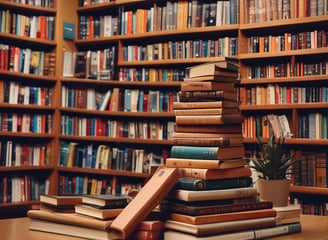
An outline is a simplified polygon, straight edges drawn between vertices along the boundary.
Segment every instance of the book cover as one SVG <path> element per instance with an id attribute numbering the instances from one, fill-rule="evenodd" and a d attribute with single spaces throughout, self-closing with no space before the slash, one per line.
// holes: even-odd
<path id="1" fill-rule="evenodd" d="M 255 197 L 244 197 L 240 198 L 233 198 L 221 199 L 213 201 L 208 201 L 206 200 L 194 202 L 186 202 L 174 200 L 170 199 L 170 201 L 161 201 L 160 208 L 164 211 L 168 213 L 174 213 L 192 216 L 211 215 L 216 214 L 220 214 L 236 212 L 250 211 L 264 209 L 272 209 L 273 205 L 271 201 L 261 201 Z"/>
<path id="2" fill-rule="evenodd" d="M 200 101 L 208 101 L 219 100 L 217 101 L 223 100 L 238 101 L 238 96 L 237 92 L 231 92 L 221 90 L 217 90 L 217 91 L 178 91 L 179 101 L 183 102 Z"/>
<path id="3" fill-rule="evenodd" d="M 187 146 L 172 146 L 171 149 L 171 155 L 169 155 L 173 158 L 180 158 L 203 159 L 214 159 L 212 160 L 220 159 L 220 160 L 224 159 L 239 158 L 244 156 L 245 152 L 245 150 L 244 145 L 225 145 L 217 147 L 205 147 L 189 146 L 185 145 Z"/>
<path id="4" fill-rule="evenodd" d="M 240 168 L 220 169 L 210 169 L 190 168 L 180 168 L 178 169 L 180 173 L 181 177 L 195 178 L 200 179 L 204 179 L 208 180 L 215 179 L 220 179 L 231 178 L 242 177 L 251 176 L 251 169 L 247 167 L 238 167 Z"/>
<path id="5" fill-rule="evenodd" d="M 185 201 L 196 201 L 215 200 L 226 199 L 237 198 L 254 197 L 258 195 L 256 187 L 243 187 L 245 188 L 226 189 L 212 190 L 196 191 L 177 189 L 173 190 L 168 194 L 168 198 Z"/>
<path id="6" fill-rule="evenodd" d="M 240 114 L 240 112 L 239 108 L 204 108 L 202 109 L 178 109 L 174 110 L 174 114 L 177 116 L 185 116 L 183 115 L 191 116 L 196 115 L 194 116 L 209 115 L 227 115 Z M 181 101 L 181 98 L 180 99 Z"/>
<path id="7" fill-rule="evenodd" d="M 233 168 L 244 167 L 246 164 L 246 160 L 241 158 L 235 159 L 216 160 L 198 159 L 175 158 L 167 158 L 165 164 L 165 166 L 175 168 L 192 168 L 213 169 L 222 169 Z"/>
<path id="8" fill-rule="evenodd" d="M 97 218 L 98 219 L 112 219 L 118 216 L 118 215 L 122 210 L 124 208 L 113 208 L 105 209 L 99 208 L 84 204 L 78 204 L 80 205 L 75 205 L 75 211 L 76 213 L 88 216 Z"/>
<path id="9" fill-rule="evenodd" d="M 250 177 L 229 178 L 223 179 L 218 179 L 208 180 L 191 178 L 181 177 L 178 181 L 175 186 L 175 189 L 193 190 L 197 191 L 221 189 L 239 188 L 244 187 L 248 187 L 252 185 L 252 178 Z"/>
<path id="10" fill-rule="evenodd" d="M 59 206 L 70 205 L 81 204 L 82 202 L 82 196 L 71 195 L 67 196 L 49 195 L 40 195 L 40 201 L 41 203 L 45 203 L 50 205 Z"/>
<path id="11" fill-rule="evenodd" d="M 179 132 L 194 133 L 194 132 L 201 133 L 240 133 L 242 132 L 242 124 L 240 123 L 234 124 L 228 123 L 230 124 L 218 125 L 197 125 L 197 126 L 190 124 L 186 125 L 180 124 L 175 124 L 174 129 L 175 132 Z"/>
<path id="12" fill-rule="evenodd" d="M 242 137 L 228 137 L 226 138 L 223 137 L 219 138 L 197 138 L 199 139 L 193 138 L 175 138 L 173 139 L 174 143 L 174 145 L 181 146 L 186 146 L 184 145 L 193 146 L 214 147 L 226 146 L 235 145 L 239 145 L 243 143 L 243 141 Z"/>
<path id="13" fill-rule="evenodd" d="M 178 180 L 180 176 L 178 170 L 175 168 L 159 167 L 156 171 L 139 192 L 136 196 L 124 209 L 114 220 L 110 228 L 114 236 L 122 237 L 124 238 L 128 237 L 139 223 L 145 219 L 154 208 L 155 208 L 171 189 Z"/>
<path id="14" fill-rule="evenodd" d="M 191 234 L 198 236 L 208 236 L 221 233 L 233 232 L 235 231 L 252 230 L 262 228 L 275 226 L 275 217 L 265 217 L 263 218 L 251 219 L 231 221 L 220 222 L 216 223 L 200 224 L 198 225 L 185 223 L 180 221 L 168 220 L 165 223 L 165 228 L 168 229 L 179 231 Z"/>
<path id="15" fill-rule="evenodd" d="M 131 198 L 127 195 L 123 195 L 103 194 L 90 194 L 88 195 L 83 195 L 82 198 L 82 203 L 85 204 L 89 204 L 94 205 L 99 207 L 108 208 L 120 208 L 124 207 L 129 203 L 130 199 Z"/>
<path id="16" fill-rule="evenodd" d="M 221 61 L 208 63 L 200 64 L 187 68 L 187 70 L 189 74 L 189 78 L 211 75 L 215 75 L 230 76 L 235 77 L 239 76 L 237 75 L 239 68 L 238 60 L 225 58 L 225 60 Z"/>
<path id="17" fill-rule="evenodd" d="M 217 90 L 221 90 L 231 92 L 237 92 L 237 88 L 234 83 L 226 82 L 222 82 L 205 81 L 201 82 L 181 82 L 181 91 L 202 91 Z"/>
<path id="18" fill-rule="evenodd" d="M 242 138 L 242 133 L 227 133 L 223 134 L 219 133 L 206 133 L 188 132 L 185 133 L 181 132 L 173 132 L 172 137 L 175 138 Z"/>
<path id="19" fill-rule="evenodd" d="M 172 220 L 186 223 L 191 224 L 195 224 L 195 225 L 212 223 L 230 221 L 234 221 L 250 219 L 254 219 L 266 217 L 274 217 L 276 216 L 276 212 L 275 210 L 271 208 L 272 209 L 267 209 L 253 210 L 227 213 L 217 214 L 211 214 L 207 215 L 193 216 L 182 214 L 175 213 L 169 214 L 169 219 Z"/>
<path id="20" fill-rule="evenodd" d="M 219 124 L 217 125 L 223 124 L 240 123 L 244 120 L 242 115 L 238 113 L 239 114 L 235 114 L 223 115 L 222 114 L 208 115 L 203 114 L 197 115 L 179 115 L 175 116 L 176 124 L 187 125 L 210 125 Z"/>
<path id="21" fill-rule="evenodd" d="M 238 83 L 239 81 L 239 77 L 237 73 L 235 74 L 231 74 L 231 72 L 222 72 L 217 71 L 216 74 L 217 75 L 205 75 L 193 77 L 189 77 L 182 79 L 186 82 L 197 82 L 208 81 L 223 82 L 227 82 Z M 220 73 L 222 74 L 219 74 Z"/>

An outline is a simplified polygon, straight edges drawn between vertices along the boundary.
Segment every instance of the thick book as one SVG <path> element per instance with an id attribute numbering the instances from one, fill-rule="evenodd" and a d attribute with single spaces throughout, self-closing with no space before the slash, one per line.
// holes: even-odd
<path id="1" fill-rule="evenodd" d="M 215 214 L 220 214 L 236 212 L 250 211 L 264 209 L 272 209 L 273 205 L 271 201 L 261 201 L 254 197 L 250 198 L 244 197 L 246 198 L 231 198 L 219 200 L 220 201 L 226 201 L 221 203 L 210 201 L 188 202 L 174 201 L 162 201 L 160 205 L 161 209 L 166 212 L 171 213 L 175 213 L 192 216 L 210 215 Z"/>
<path id="2" fill-rule="evenodd" d="M 223 124 L 240 123 L 243 121 L 243 117 L 241 114 L 237 113 L 238 114 L 229 114 L 225 115 L 219 114 L 211 115 L 207 114 L 207 115 L 203 114 L 197 115 L 176 115 L 175 119 L 176 123 L 176 124 L 187 125 L 206 125 Z"/>
<path id="3" fill-rule="evenodd" d="M 178 109 L 174 110 L 174 114 L 177 116 L 185 116 L 183 115 L 191 116 L 196 115 L 194 116 L 209 115 L 227 115 L 240 114 L 240 112 L 239 108 L 204 108 L 202 109 Z"/>
<path id="4" fill-rule="evenodd" d="M 240 231 L 236 231 L 232 233 L 228 233 L 222 234 L 222 233 L 204 237 L 199 237 L 192 234 L 188 234 L 183 232 L 178 231 L 168 230 L 164 232 L 164 240 L 174 240 L 178 239 L 189 240 L 237 240 L 235 239 L 241 240 L 260 239 L 264 239 L 272 237 L 288 235 L 289 234 L 301 232 L 302 228 L 301 223 L 292 223 L 283 225 L 270 227 L 266 228 L 261 228 L 252 230 Z"/>
<path id="5" fill-rule="evenodd" d="M 129 202 L 131 198 L 127 195 L 123 195 L 103 194 L 91 194 L 89 195 L 84 195 L 82 198 L 82 203 L 85 204 L 89 204 L 94 206 L 98 206 L 100 208 L 122 208 L 126 206 Z"/>
<path id="6" fill-rule="evenodd" d="M 172 140 L 174 141 L 174 145 L 181 146 L 185 146 L 185 145 L 190 146 L 194 146 L 213 147 L 227 146 L 234 145 L 239 145 L 243 143 L 243 138 L 241 137 L 232 137 L 206 138 L 176 138 L 176 137 Z"/>
<path id="7" fill-rule="evenodd" d="M 240 168 L 219 169 L 210 169 L 190 168 L 180 168 L 178 169 L 180 173 L 181 177 L 186 177 L 190 178 L 203 179 L 209 180 L 214 179 L 218 179 L 233 178 L 251 176 L 252 173 L 250 168 L 248 167 L 238 167 Z"/>
<path id="8" fill-rule="evenodd" d="M 237 74 L 229 72 L 225 72 L 221 71 L 215 73 L 220 73 L 222 74 L 210 75 L 205 75 L 193 77 L 189 77 L 182 79 L 186 82 L 197 82 L 208 81 L 227 82 L 238 83 L 240 79 L 238 72 Z"/>
<path id="9" fill-rule="evenodd" d="M 282 207 L 274 207 L 277 213 L 276 220 L 276 224 L 279 225 L 283 224 L 296 222 L 300 222 L 301 208 L 302 207 L 298 204 L 292 204 Z"/>
<path id="10" fill-rule="evenodd" d="M 175 168 L 170 168 L 162 166 L 158 168 L 152 176 L 133 199 L 114 220 L 111 225 L 110 230 L 114 239 L 117 237 L 120 239 L 129 237 L 138 224 L 146 218 L 153 209 L 154 209 L 173 187 L 180 177 L 179 171 Z"/>
<path id="11" fill-rule="evenodd" d="M 186 102 L 173 102 L 173 110 L 178 109 L 192 109 L 215 108 L 238 108 L 240 104 L 239 102 L 233 101 L 224 100 L 220 101 L 210 101 L 202 102 L 204 101 Z"/>
<path id="12" fill-rule="evenodd" d="M 237 88 L 234 83 L 226 82 L 215 82 L 211 81 L 205 82 L 206 81 L 202 81 L 198 82 L 181 82 L 181 88 L 180 86 L 181 91 L 202 91 L 219 90 L 231 92 L 237 92 Z"/>
<path id="13" fill-rule="evenodd" d="M 247 230 L 252 230 L 262 228 L 275 226 L 275 217 L 266 217 L 262 218 L 230 221 L 220 222 L 216 223 L 200 224 L 198 225 L 181 222 L 180 221 L 168 220 L 165 223 L 165 229 L 179 231 L 195 235 L 196 236 L 210 236 L 215 234 Z"/>
<path id="14" fill-rule="evenodd" d="M 221 169 L 234 168 L 243 167 L 247 164 L 246 159 L 242 158 L 234 159 L 212 160 L 205 159 L 175 158 L 167 158 L 165 164 L 165 166 L 175 168 L 185 168 L 189 167 L 192 168 L 213 169 Z"/>
<path id="15" fill-rule="evenodd" d="M 229 145 L 217 147 L 208 147 L 186 146 L 172 146 L 171 149 L 171 155 L 169 155 L 173 158 L 181 158 L 202 159 L 214 159 L 212 160 L 220 159 L 224 159 L 239 158 L 244 156 L 245 152 L 245 150 L 244 145 L 240 144 L 242 145 Z"/>
<path id="16" fill-rule="evenodd" d="M 236 123 L 236 124 L 212 125 L 199 125 L 196 127 L 192 124 L 185 124 L 187 125 L 179 124 L 175 124 L 174 129 L 175 132 L 183 132 L 196 133 L 194 132 L 201 133 L 241 133 L 242 131 L 242 124 L 240 123 Z"/>
<path id="17" fill-rule="evenodd" d="M 219 200 L 224 199 L 239 198 L 254 197 L 258 195 L 256 187 L 245 187 L 243 188 L 230 189 L 210 190 L 199 191 L 183 190 L 179 189 L 173 190 L 168 194 L 168 198 L 170 198 L 183 201 L 198 201 Z"/>
<path id="18" fill-rule="evenodd" d="M 72 195 L 67 196 L 51 195 L 40 195 L 40 203 L 45 203 L 49 205 L 58 206 L 63 206 L 67 205 L 71 206 L 77 204 L 81 204 L 82 202 L 82 196 Z"/>
<path id="19" fill-rule="evenodd" d="M 187 68 L 189 78 L 211 75 L 218 75 L 227 76 L 238 77 L 239 64 L 238 64 L 237 60 L 231 59 L 226 59 L 223 61 L 213 62 L 200 64 Z"/>
<path id="20" fill-rule="evenodd" d="M 180 91 L 178 92 L 179 100 L 182 102 L 201 101 L 205 101 L 222 100 L 239 101 L 237 92 L 231 92 L 220 90 L 214 91 L 216 90 L 213 91 Z"/>
<path id="21" fill-rule="evenodd" d="M 175 186 L 175 189 L 193 190 L 197 191 L 221 189 L 239 188 L 244 187 L 248 187 L 252 185 L 252 178 L 250 177 L 229 178 L 223 179 L 218 179 L 208 180 L 191 178 L 181 177 Z"/>
<path id="22" fill-rule="evenodd" d="M 175 138 L 242 138 L 242 133 L 227 133 L 223 134 L 219 133 L 206 133 L 188 132 L 173 132 L 172 137 Z M 195 128 L 196 130 L 196 127 Z"/>
<path id="23" fill-rule="evenodd" d="M 219 214 L 212 214 L 196 216 L 192 216 L 188 215 L 175 213 L 169 214 L 169 219 L 172 220 L 186 223 L 191 224 L 195 224 L 195 225 L 212 223 L 230 221 L 236 221 L 240 220 L 253 219 L 267 217 L 274 217 L 276 216 L 276 212 L 275 210 L 271 208 L 272 209 L 267 209 L 253 210 L 247 211 L 235 212 Z"/>
<path id="24" fill-rule="evenodd" d="M 97 218 L 98 219 L 112 219 L 116 217 L 120 214 L 123 209 L 124 208 L 114 208 L 104 209 L 91 206 L 83 204 L 78 204 L 80 205 L 75 205 L 75 212 L 80 214 L 88 216 Z"/>

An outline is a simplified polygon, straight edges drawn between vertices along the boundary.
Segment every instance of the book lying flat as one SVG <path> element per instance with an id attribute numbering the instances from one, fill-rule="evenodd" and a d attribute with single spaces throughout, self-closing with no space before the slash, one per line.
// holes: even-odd
<path id="1" fill-rule="evenodd" d="M 181 175 L 181 177 L 186 177 L 211 180 L 209 179 L 220 179 L 231 178 L 240 177 L 251 176 L 251 169 L 247 167 L 238 167 L 240 168 L 220 169 L 210 169 L 190 168 L 180 168 L 178 169 Z"/>
<path id="2" fill-rule="evenodd" d="M 82 202 L 82 196 L 71 195 L 67 196 L 49 195 L 40 195 L 40 201 L 41 203 L 45 203 L 50 205 L 59 206 L 70 205 L 81 204 Z"/>
<path id="3" fill-rule="evenodd" d="M 241 132 L 237 133 L 206 133 L 188 132 L 173 132 L 172 137 L 175 138 L 242 138 L 242 134 Z M 197 128 L 195 125 L 195 130 L 196 132 Z"/>
<path id="4" fill-rule="evenodd" d="M 243 188 L 230 189 L 210 190 L 200 191 L 180 190 L 182 189 L 173 190 L 168 194 L 168 198 L 171 198 L 184 201 L 204 201 L 213 200 L 228 199 L 235 198 L 254 197 L 258 195 L 256 187 L 245 187 Z"/>
<path id="5" fill-rule="evenodd" d="M 183 214 L 173 213 L 169 215 L 169 219 L 190 224 L 196 224 L 194 225 L 213 223 L 229 221 L 234 221 L 250 219 L 254 219 L 266 217 L 274 217 L 276 216 L 276 212 L 275 210 L 271 208 L 272 209 L 264 209 L 247 211 L 235 212 L 219 214 L 202 215 L 198 216 L 192 216 Z"/>
<path id="6" fill-rule="evenodd" d="M 112 234 L 113 239 L 124 239 L 130 236 L 130 235 L 138 224 L 146 218 L 149 214 L 160 202 L 167 194 L 179 179 L 180 175 L 176 168 L 170 168 L 162 166 L 157 168 L 155 172 L 152 176 L 133 199 L 113 221 L 111 225 L 110 230 Z"/>
<path id="7" fill-rule="evenodd" d="M 252 230 L 260 228 L 271 227 L 275 226 L 275 217 L 265 217 L 263 218 L 250 219 L 242 220 L 228 221 L 215 223 L 201 224 L 198 225 L 181 222 L 180 221 L 168 220 L 165 223 L 165 229 L 179 231 L 191 234 L 198 236 L 208 236 L 216 234 L 223 233 L 238 231 L 248 230 Z"/>
<path id="8" fill-rule="evenodd" d="M 88 195 L 84 195 L 82 198 L 82 203 L 84 204 L 88 204 L 104 208 L 122 208 L 126 206 L 130 200 L 130 197 L 127 195 L 122 195 L 104 194 L 92 194 Z"/>
<path id="9" fill-rule="evenodd" d="M 197 116 L 202 115 L 223 115 L 236 114 L 240 114 L 240 112 L 239 108 L 205 108 L 201 109 L 178 109 L 174 110 L 174 114 L 177 116 L 184 116 L 184 115 L 188 116 L 193 115 Z"/>
<path id="10" fill-rule="evenodd" d="M 174 145 L 181 146 L 186 146 L 184 145 L 191 146 L 195 146 L 212 147 L 227 146 L 236 145 L 240 145 L 244 142 L 242 137 L 229 137 L 209 138 L 179 138 L 176 137 L 172 140 L 174 141 Z M 195 130 L 198 127 L 194 127 Z"/>
<path id="11" fill-rule="evenodd" d="M 118 216 L 118 214 L 124 209 L 122 208 L 112 208 L 106 209 L 98 208 L 91 206 L 83 204 L 78 204 L 80 205 L 75 205 L 75 212 L 81 214 L 97 218 L 98 219 L 112 219 Z"/>
<path id="12" fill-rule="evenodd" d="M 234 108 L 239 107 L 240 103 L 235 101 L 231 101 L 225 100 L 223 101 L 213 101 L 205 102 L 201 101 L 191 102 L 173 102 L 173 109 L 189 109 L 208 108 L 223 108 L 221 107 L 228 108 Z"/>
<path id="13" fill-rule="evenodd" d="M 225 169 L 243 167 L 247 164 L 246 159 L 243 158 L 233 159 L 216 160 L 198 159 L 178 158 L 167 158 L 165 164 L 165 166 L 175 168 L 185 168 L 189 167 L 191 168 L 212 169 Z"/>
<path id="14" fill-rule="evenodd" d="M 256 198 L 238 198 L 234 199 L 224 199 L 217 201 L 184 202 L 172 201 L 167 201 L 165 200 L 161 202 L 160 206 L 162 210 L 168 213 L 174 213 L 192 216 L 210 215 L 221 214 L 236 212 L 251 211 L 255 210 L 268 209 L 272 209 L 273 205 L 271 201 L 261 201 Z"/>
<path id="15" fill-rule="evenodd" d="M 239 69 L 239 65 L 238 60 L 230 58 L 225 57 L 225 59 L 221 61 L 205 63 L 200 64 L 187 68 L 188 74 L 190 78 L 195 77 L 207 75 L 216 75 L 216 71 L 220 70 L 223 72 L 228 72 L 234 74 L 231 76 L 237 76 L 237 73 Z M 219 74 L 222 75 L 224 74 Z"/>
<path id="16" fill-rule="evenodd" d="M 174 128 L 174 131 L 177 132 L 181 132 L 192 133 L 196 132 L 201 133 L 238 133 L 242 132 L 242 125 L 241 123 L 233 124 L 229 123 L 231 124 L 217 125 L 200 125 L 195 128 L 195 125 L 191 125 L 185 124 L 187 125 L 181 124 L 176 124 Z"/>
<path id="17" fill-rule="evenodd" d="M 237 231 L 232 233 L 228 233 L 222 234 L 222 233 L 209 236 L 201 237 L 177 231 L 169 230 L 164 232 L 164 240 L 174 240 L 178 239 L 189 240 L 238 240 L 264 239 L 272 237 L 288 235 L 289 234 L 301 232 L 301 223 L 292 223 L 288 224 L 277 226 L 266 228 L 262 228 L 251 230 L 241 231 Z"/>
<path id="18" fill-rule="evenodd" d="M 237 88 L 234 83 L 229 82 L 225 82 L 205 81 L 200 81 L 198 82 L 181 82 L 181 91 L 201 91 L 216 90 L 220 90 L 232 92 L 237 92 Z"/>
<path id="19" fill-rule="evenodd" d="M 179 124 L 183 125 L 192 124 L 196 125 L 211 124 L 215 124 L 238 123 L 242 122 L 243 118 L 242 114 L 237 113 L 239 114 L 222 115 L 218 114 L 212 115 L 198 114 L 200 115 L 176 115 L 176 123 Z"/>
<path id="20" fill-rule="evenodd" d="M 221 160 L 226 159 L 239 158 L 243 157 L 245 153 L 245 149 L 243 144 L 239 145 L 227 145 L 218 147 L 186 146 L 172 146 L 171 149 L 171 157 L 174 158 L 181 158 L 202 159 L 210 159 L 215 160 L 219 159 Z"/>
<path id="21" fill-rule="evenodd" d="M 183 102 L 200 101 L 208 101 L 223 100 L 238 101 L 238 94 L 234 92 L 229 92 L 221 90 L 215 90 L 211 91 L 179 91 L 178 93 L 179 99 L 179 101 Z"/>

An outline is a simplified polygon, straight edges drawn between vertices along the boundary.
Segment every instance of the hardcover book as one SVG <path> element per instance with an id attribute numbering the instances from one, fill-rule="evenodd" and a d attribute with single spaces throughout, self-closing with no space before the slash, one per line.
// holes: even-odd
<path id="1" fill-rule="evenodd" d="M 244 167 L 246 164 L 246 159 L 241 158 L 233 159 L 214 160 L 202 159 L 198 159 L 178 158 L 167 158 L 165 164 L 167 167 L 178 168 L 192 168 L 213 169 L 222 169 L 233 168 Z"/>
<path id="2" fill-rule="evenodd" d="M 192 146 L 196 146 L 201 147 L 199 146 L 208 147 L 218 147 L 222 146 L 239 145 L 243 143 L 243 141 L 242 137 L 229 137 L 223 138 L 225 137 L 213 138 L 187 138 L 178 138 L 176 137 L 172 140 L 174 141 L 174 145 L 181 146 L 186 146 L 184 145 Z"/>
<path id="3" fill-rule="evenodd" d="M 178 109 L 174 110 L 174 114 L 177 116 L 182 116 L 186 115 L 189 116 L 193 115 L 197 116 L 206 115 L 227 115 L 240 114 L 240 112 L 239 108 L 204 108 L 202 109 Z"/>
<path id="4" fill-rule="evenodd" d="M 228 123 L 230 124 L 218 125 L 199 125 L 196 127 L 197 126 L 191 124 L 187 125 L 179 124 L 175 124 L 174 129 L 175 132 L 187 132 L 192 133 L 196 132 L 201 133 L 240 133 L 242 132 L 242 124 L 240 123 L 234 124 Z"/>
<path id="5" fill-rule="evenodd" d="M 126 206 L 129 202 L 130 201 L 130 197 L 127 195 L 123 195 L 103 194 L 91 194 L 89 195 L 84 195 L 82 198 L 82 203 L 85 204 L 89 204 L 94 206 L 98 206 L 100 208 L 122 208 Z"/>
<path id="6" fill-rule="evenodd" d="M 82 202 L 82 196 L 71 195 L 67 196 L 49 195 L 40 195 L 40 201 L 41 203 L 45 203 L 49 205 L 58 206 L 62 206 L 67 205 L 72 206 L 70 205 L 81 204 Z"/>
<path id="7" fill-rule="evenodd" d="M 221 90 L 229 92 L 237 92 L 237 88 L 234 83 L 226 82 L 215 82 L 211 81 L 207 82 L 203 81 L 205 82 L 181 82 L 181 91 L 202 91 L 217 90 Z"/>
<path id="8" fill-rule="evenodd" d="M 189 78 L 204 76 L 211 75 L 227 76 L 234 77 L 238 77 L 239 65 L 237 60 L 231 59 L 227 59 L 227 58 L 223 61 L 222 61 L 207 63 L 201 64 L 187 68 L 189 74 Z"/>
<path id="9" fill-rule="evenodd" d="M 200 115 L 177 115 L 176 118 L 176 124 L 187 125 L 209 125 L 222 124 L 241 123 L 244 117 L 240 114 L 234 114 L 224 115 L 218 114 L 212 115 L 206 114 L 208 115 L 202 114 Z"/>
<path id="10" fill-rule="evenodd" d="M 215 108 L 238 108 L 240 104 L 239 102 L 233 101 L 224 100 L 222 101 L 210 101 L 202 102 L 204 101 L 185 102 L 173 102 L 173 109 L 192 109 Z"/>
<path id="11" fill-rule="evenodd" d="M 114 208 L 104 209 L 91 206 L 83 204 L 78 204 L 80 205 L 75 205 L 75 211 L 76 213 L 88 216 L 97 218 L 98 219 L 112 219 L 118 216 L 118 215 L 122 210 L 124 208 Z"/>
<path id="12" fill-rule="evenodd" d="M 235 101 L 239 100 L 238 99 L 238 94 L 235 92 L 231 92 L 221 90 L 217 90 L 217 91 L 178 91 L 179 99 L 182 102 L 201 101 L 226 100 Z"/>
<path id="13" fill-rule="evenodd" d="M 225 145 L 227 146 L 213 147 L 208 147 L 186 146 L 172 146 L 171 149 L 171 157 L 174 158 L 181 158 L 202 159 L 211 159 L 215 160 L 218 159 L 222 160 L 224 159 L 239 158 L 244 156 L 245 152 L 245 150 L 244 145 Z"/>

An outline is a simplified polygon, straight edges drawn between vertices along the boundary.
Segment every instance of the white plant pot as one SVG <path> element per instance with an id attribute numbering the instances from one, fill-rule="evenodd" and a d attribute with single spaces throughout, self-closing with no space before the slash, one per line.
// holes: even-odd
<path id="1" fill-rule="evenodd" d="M 260 200 L 265 200 L 272 201 L 274 207 L 280 207 L 287 206 L 288 204 L 288 200 L 290 189 L 291 180 L 289 179 L 275 180 L 271 180 L 257 179 L 256 186 L 257 184 L 257 190 L 260 196 Z"/>

